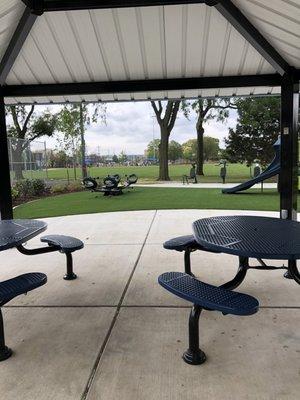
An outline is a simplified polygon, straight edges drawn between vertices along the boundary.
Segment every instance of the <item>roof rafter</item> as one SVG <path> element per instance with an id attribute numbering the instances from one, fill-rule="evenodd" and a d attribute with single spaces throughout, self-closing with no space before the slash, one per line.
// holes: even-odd
<path id="1" fill-rule="evenodd" d="M 0 85 L 4 84 L 9 73 L 16 59 L 19 54 L 26 39 L 37 17 L 37 15 L 32 14 L 31 10 L 27 6 L 20 20 L 9 44 L 4 55 L 1 60 L 0 65 Z"/>
<path id="2" fill-rule="evenodd" d="M 288 74 L 291 68 L 288 63 L 277 51 L 259 31 L 247 18 L 239 9 L 239 8 L 232 3 L 231 0 L 219 0 L 215 6 L 215 7 L 234 27 L 273 67 L 280 75 Z"/>
<path id="3" fill-rule="evenodd" d="M 32 97 L 77 95 L 123 93 L 144 92 L 183 90 L 225 88 L 251 87 L 260 86 L 280 86 L 281 82 L 281 78 L 279 74 L 267 74 L 265 75 L 229 76 L 190 78 L 160 79 L 137 80 L 125 81 L 93 82 L 70 83 L 52 84 L 18 85 L 9 85 L 3 87 L 4 97 Z"/>
<path id="4" fill-rule="evenodd" d="M 188 4 L 197 3 L 201 3 L 209 5 L 214 5 L 218 0 L 21 0 L 33 10 L 38 6 L 40 9 L 41 5 L 45 12 L 50 11 L 67 11 L 74 10 L 97 9 L 121 8 L 130 7 L 162 6 L 173 5 Z"/>

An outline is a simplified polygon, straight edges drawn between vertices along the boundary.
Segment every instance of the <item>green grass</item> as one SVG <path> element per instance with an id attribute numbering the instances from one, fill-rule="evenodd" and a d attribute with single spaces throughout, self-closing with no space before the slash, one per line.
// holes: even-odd
<path id="1" fill-rule="evenodd" d="M 153 182 L 157 180 L 158 174 L 158 166 L 129 167 L 123 166 L 118 167 L 93 167 L 89 168 L 89 172 L 90 176 L 103 178 L 109 174 L 120 174 L 121 176 L 128 175 L 133 173 L 137 174 L 139 178 L 139 182 Z M 250 178 L 250 168 L 243 164 L 228 164 L 227 169 L 227 182 L 231 183 L 242 182 Z M 204 177 L 199 177 L 199 181 L 204 183 L 213 182 L 222 182 L 219 176 L 220 168 L 218 165 L 211 163 L 207 163 L 204 167 Z M 48 175 L 49 179 L 57 180 L 68 179 L 68 172 L 69 174 L 69 179 L 74 179 L 74 171 L 71 167 L 67 170 L 66 168 L 58 168 L 54 169 L 48 169 Z M 171 179 L 175 181 L 181 181 L 183 175 L 189 173 L 190 165 L 170 165 L 169 168 Z M 24 173 L 25 177 L 29 176 L 33 178 L 37 177 L 45 177 L 45 172 L 41 171 L 32 171 L 30 172 Z M 77 179 L 81 179 L 81 171 L 79 167 L 76 170 Z"/>
<path id="2" fill-rule="evenodd" d="M 251 190 L 240 194 L 226 195 L 222 194 L 220 189 L 195 189 L 173 188 L 153 188 L 137 187 L 121 196 L 115 197 L 104 197 L 101 193 L 79 192 L 45 198 L 21 205 L 14 210 L 14 218 L 39 218 L 90 213 L 156 209 L 227 209 L 254 210 L 275 211 L 279 209 L 279 194 L 274 190 L 266 190 L 262 193 L 257 190 Z"/>

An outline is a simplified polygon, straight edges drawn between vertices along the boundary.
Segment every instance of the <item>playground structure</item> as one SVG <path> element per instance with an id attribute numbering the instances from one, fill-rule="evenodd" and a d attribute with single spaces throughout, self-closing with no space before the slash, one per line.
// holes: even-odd
<path id="1" fill-rule="evenodd" d="M 99 192 L 104 194 L 104 196 L 117 196 L 122 195 L 124 190 L 128 189 L 133 188 L 132 185 L 136 183 L 138 179 L 137 175 L 133 174 L 125 176 L 125 180 L 123 183 L 119 174 L 109 175 L 103 179 L 103 183 L 99 183 L 100 177 L 94 178 L 89 177 L 82 180 L 83 186 L 84 184 L 85 189 L 89 190 L 93 192 Z"/>
<path id="2" fill-rule="evenodd" d="M 228 194 L 232 194 L 246 190 L 250 188 L 255 184 L 262 183 L 266 180 L 271 178 L 279 174 L 280 170 L 280 160 L 281 142 L 279 137 L 278 139 L 273 145 L 275 150 L 275 154 L 274 158 L 268 167 L 261 173 L 257 176 L 249 180 L 234 187 L 230 188 L 223 189 L 221 193 Z"/>

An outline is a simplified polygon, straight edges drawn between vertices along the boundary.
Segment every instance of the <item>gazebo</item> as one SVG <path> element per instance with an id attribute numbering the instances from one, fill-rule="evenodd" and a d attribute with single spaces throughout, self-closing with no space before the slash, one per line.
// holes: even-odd
<path id="1" fill-rule="evenodd" d="M 12 207 L 5 113 L 5 104 L 45 104 L 75 102 L 99 102 L 177 99 L 207 97 L 281 95 L 281 144 L 280 209 L 282 218 L 296 219 L 298 183 L 297 169 L 298 159 L 298 126 L 300 59 L 300 4 L 295 0 L 186 0 L 0 0 L 0 166 L 0 210 L 2 219 L 12 218 Z"/>

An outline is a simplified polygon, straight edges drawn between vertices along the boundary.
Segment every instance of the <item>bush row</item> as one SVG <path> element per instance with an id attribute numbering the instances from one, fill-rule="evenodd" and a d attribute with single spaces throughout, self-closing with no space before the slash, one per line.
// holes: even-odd
<path id="1" fill-rule="evenodd" d="M 12 188 L 12 197 L 14 201 L 25 201 L 34 198 L 41 197 L 49 195 L 69 192 L 73 192 L 77 191 L 82 190 L 82 185 L 78 182 L 72 182 L 68 184 L 64 183 L 60 183 L 52 186 L 52 187 L 48 186 L 42 179 L 34 179 L 32 180 L 26 179 L 15 183 Z"/>

